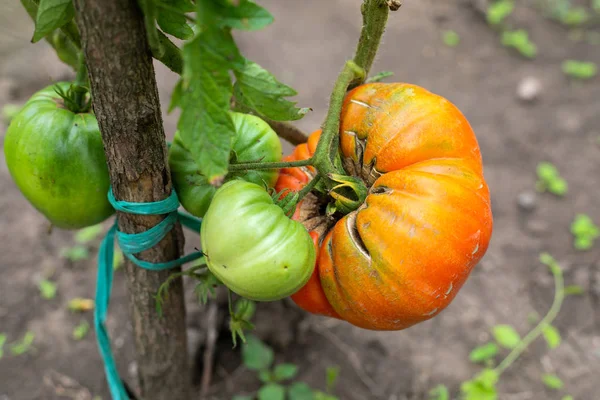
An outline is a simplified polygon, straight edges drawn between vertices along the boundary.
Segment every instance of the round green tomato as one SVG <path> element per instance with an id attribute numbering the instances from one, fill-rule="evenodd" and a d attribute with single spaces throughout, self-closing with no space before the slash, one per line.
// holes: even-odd
<path id="1" fill-rule="evenodd" d="M 203 220 L 201 231 L 202 249 L 206 256 L 207 264 L 211 272 L 232 291 L 251 300 L 262 301 L 274 301 L 288 296 L 299 290 L 308 280 L 314 269 L 316 256 L 313 242 L 309 234 L 302 224 L 287 217 L 279 206 L 274 203 L 272 198 L 261 186 L 240 180 L 233 180 L 219 188 Z"/>
<path id="2" fill-rule="evenodd" d="M 76 114 L 64 107 L 62 99 L 56 92 L 53 85 L 34 94 L 12 121 L 7 131 L 4 144 L 6 162 L 10 173 L 17 186 L 30 203 L 43 214 L 55 226 L 66 229 L 77 229 L 100 223 L 115 212 L 107 198 L 110 183 L 101 135 L 95 116 L 89 112 Z M 70 84 L 62 81 L 59 86 L 66 91 Z"/>
<path id="3" fill-rule="evenodd" d="M 182 205 L 187 211 L 198 217 L 203 217 L 208 208 L 216 190 L 199 171 L 192 155 L 185 146 L 177 131 L 169 151 L 169 162 L 173 184 Z M 267 162 L 276 162 L 281 161 L 282 153 L 281 143 L 277 135 L 268 124 L 258 117 L 246 114 L 231 112 L 230 114 L 235 127 L 236 134 L 232 139 L 232 146 L 231 161 L 244 162 L 260 161 Z M 238 178 L 261 185 L 265 184 L 270 187 L 275 184 L 278 174 L 278 170 L 250 170 L 230 172 L 225 179 L 227 181 Z"/>

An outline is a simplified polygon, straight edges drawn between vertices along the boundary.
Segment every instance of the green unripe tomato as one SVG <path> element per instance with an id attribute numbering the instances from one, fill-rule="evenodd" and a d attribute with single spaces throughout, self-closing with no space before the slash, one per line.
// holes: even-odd
<path id="1" fill-rule="evenodd" d="M 233 180 L 223 185 L 216 193 L 202 223 L 201 236 L 202 249 L 206 256 L 207 264 L 211 272 L 232 291 L 246 298 L 257 301 L 274 301 L 288 296 L 299 290 L 308 280 L 314 269 L 316 256 L 313 242 L 308 232 L 302 224 L 287 217 L 279 206 L 274 203 L 272 198 L 261 186 L 240 180 Z"/>
<path id="2" fill-rule="evenodd" d="M 100 223 L 115 212 L 108 201 L 107 196 L 110 184 L 102 140 L 96 118 L 92 113 L 74 113 L 64 107 L 62 99 L 56 92 L 53 85 L 34 94 L 12 121 L 5 136 L 4 151 L 7 165 L 12 178 L 27 200 L 49 220 L 56 227 L 67 229 L 78 229 Z M 65 91 L 69 88 L 70 83 L 63 82 L 56 84 Z"/>
<path id="3" fill-rule="evenodd" d="M 169 163 L 174 187 L 184 208 L 193 215 L 203 218 L 217 189 L 199 172 L 198 167 L 191 153 L 185 146 L 178 132 L 175 135 L 169 151 Z M 231 112 L 230 114 L 235 127 L 236 134 L 232 139 L 232 150 L 230 161 L 245 162 L 259 161 L 266 162 L 276 162 L 281 161 L 282 155 L 281 143 L 277 135 L 268 124 L 258 117 L 246 114 Z M 271 187 L 275 184 L 278 174 L 278 170 L 250 170 L 229 172 L 224 181 L 240 178 L 246 181 Z"/>

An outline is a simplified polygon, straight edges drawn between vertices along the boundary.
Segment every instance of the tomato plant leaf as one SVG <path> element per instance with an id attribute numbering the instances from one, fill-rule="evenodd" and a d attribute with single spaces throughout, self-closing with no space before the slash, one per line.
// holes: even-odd
<path id="1" fill-rule="evenodd" d="M 315 396 L 312 389 L 306 383 L 302 382 L 294 382 L 288 389 L 288 394 L 289 400 L 315 400 Z"/>
<path id="2" fill-rule="evenodd" d="M 497 371 L 490 369 L 484 369 L 476 376 L 472 380 L 466 381 L 461 384 L 461 391 L 464 400 L 497 400 L 497 395 L 496 384 L 499 377 Z"/>
<path id="3" fill-rule="evenodd" d="M 495 339 L 501 346 L 510 349 L 514 349 L 520 341 L 520 336 L 512 326 L 508 325 L 498 325 L 492 328 L 492 332 Z"/>
<path id="4" fill-rule="evenodd" d="M 182 110 L 178 125 L 182 140 L 191 153 L 198 166 L 200 173 L 207 177 L 209 183 L 219 183 L 226 174 L 235 128 L 228 111 L 232 92 L 231 80 L 229 74 L 230 61 L 241 58 L 230 32 L 218 29 L 206 29 L 194 39 L 185 44 L 183 48 L 184 68 L 182 78 L 182 86 L 177 103 L 181 106 Z"/>
<path id="5" fill-rule="evenodd" d="M 429 400 L 450 400 L 450 397 L 448 388 L 444 385 L 439 384 L 435 387 L 429 391 Z"/>
<path id="6" fill-rule="evenodd" d="M 276 365 L 273 372 L 274 376 L 277 381 L 285 380 L 294 378 L 297 374 L 299 368 L 293 364 L 285 363 Z"/>
<path id="7" fill-rule="evenodd" d="M 54 282 L 44 279 L 45 280 L 41 280 L 38 284 L 38 286 L 41 296 L 45 299 L 52 299 L 56 297 L 57 291 L 57 286 Z"/>
<path id="8" fill-rule="evenodd" d="M 191 38 L 194 33 L 192 28 L 188 24 L 184 14 L 193 11 L 195 8 L 193 4 L 188 0 L 160 0 L 158 8 L 161 10 L 157 14 L 157 22 L 161 29 L 166 33 L 183 40 Z"/>
<path id="9" fill-rule="evenodd" d="M 473 362 L 477 363 L 492 359 L 496 356 L 499 350 L 497 345 L 494 343 L 487 343 L 472 350 L 469 355 L 469 359 Z"/>
<path id="10" fill-rule="evenodd" d="M 56 29 L 60 28 L 73 19 L 74 15 L 74 9 L 72 0 L 40 0 L 35 23 L 35 29 L 32 42 L 37 42 Z"/>
<path id="11" fill-rule="evenodd" d="M 260 370 L 258 376 L 260 381 L 264 383 L 269 383 L 273 381 L 273 375 L 270 370 Z"/>
<path id="12" fill-rule="evenodd" d="M 211 17 L 216 20 L 211 22 L 216 24 L 220 27 L 224 27 L 248 31 L 261 29 L 273 22 L 273 16 L 265 9 L 250 0 L 240 0 L 237 6 L 228 1 L 222 0 L 201 0 L 199 3 L 205 2 L 201 6 L 204 14 L 203 19 L 205 20 Z"/>
<path id="13" fill-rule="evenodd" d="M 259 390 L 257 394 L 258 400 L 285 400 L 285 389 L 282 385 L 275 383 L 271 383 L 266 385 L 265 385 Z"/>
<path id="14" fill-rule="evenodd" d="M 559 346 L 561 342 L 561 337 L 560 333 L 554 326 L 550 325 L 545 325 L 542 329 L 542 333 L 547 343 L 549 349 L 553 349 Z"/>
<path id="15" fill-rule="evenodd" d="M 257 371 L 269 368 L 273 362 L 274 358 L 273 350 L 253 335 L 249 335 L 242 347 L 242 359 L 244 364 L 248 369 Z"/>
<path id="16" fill-rule="evenodd" d="M 234 89 L 236 101 L 245 106 L 254 110 L 261 116 L 278 121 L 286 121 L 297 120 L 303 117 L 310 109 L 308 108 L 297 108 L 294 103 L 285 98 L 298 94 L 294 89 L 280 82 L 268 71 L 259 65 L 249 60 L 245 60 L 236 64 L 234 73 L 237 79 Z"/>
<path id="17" fill-rule="evenodd" d="M 543 374 L 542 379 L 543 383 L 549 388 L 555 390 L 561 389 L 564 385 L 563 381 L 557 376 L 553 374 Z"/>

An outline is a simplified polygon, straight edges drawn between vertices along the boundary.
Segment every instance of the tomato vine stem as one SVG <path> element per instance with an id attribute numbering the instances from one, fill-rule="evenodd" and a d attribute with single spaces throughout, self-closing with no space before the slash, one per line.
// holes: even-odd
<path id="1" fill-rule="evenodd" d="M 553 275 L 555 284 L 555 296 L 552 304 L 548 312 L 535 328 L 532 329 L 517 345 L 494 370 L 499 376 L 508 368 L 539 335 L 543 333 L 544 329 L 551 324 L 556 317 L 561 308 L 565 296 L 563 275 L 560 266 L 559 267 L 554 260 L 548 261 L 541 261 L 548 265 Z"/>
<path id="2" fill-rule="evenodd" d="M 231 163 L 229 166 L 229 171 L 257 170 L 272 169 L 276 169 L 296 167 L 308 166 L 313 164 L 313 159 L 309 157 L 309 159 L 293 161 L 283 162 L 259 162 Z"/>
<path id="3" fill-rule="evenodd" d="M 362 84 L 368 75 L 379 47 L 380 42 L 384 32 L 388 17 L 390 8 L 397 9 L 389 0 L 365 0 L 361 7 L 361 11 L 363 16 L 363 25 L 354 58 L 354 62 L 365 71 L 364 77 L 359 77 L 350 84 L 350 89 Z"/>

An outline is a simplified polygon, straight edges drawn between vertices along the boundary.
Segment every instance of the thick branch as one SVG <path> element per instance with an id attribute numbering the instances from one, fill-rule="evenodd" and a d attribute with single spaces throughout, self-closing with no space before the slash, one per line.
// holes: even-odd
<path id="1" fill-rule="evenodd" d="M 135 0 L 75 0 L 76 14 L 89 73 L 94 109 L 102 134 L 114 194 L 117 199 L 135 202 L 147 202 L 165 199 L 171 192 L 171 182 L 166 159 L 167 151 L 153 64 L 145 33 L 143 17 Z M 186 352 L 185 310 L 181 278 L 174 281 L 164 302 L 162 318 L 156 313 L 154 295 L 169 275 L 170 271 L 154 272 L 146 270 L 126 262 L 130 309 L 136 344 L 141 396 L 144 400 L 163 399 L 181 400 L 188 399 L 189 385 Z M 155 247 L 138 255 L 140 259 L 155 262 L 162 262 L 178 258 L 183 247 L 183 236 L 179 225 Z M 142 216 L 119 213 L 118 218 L 120 231 L 138 234 L 156 225 L 164 216 Z"/>

